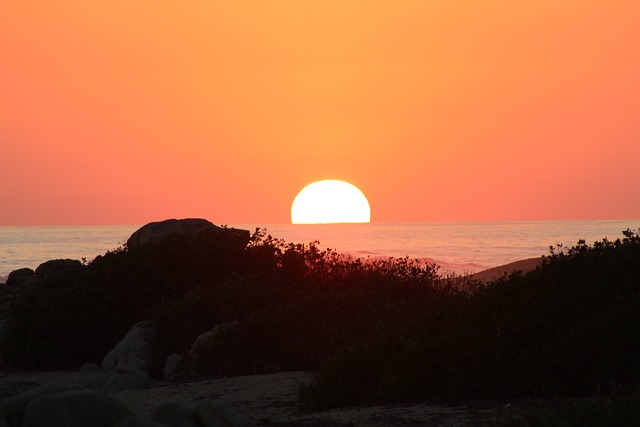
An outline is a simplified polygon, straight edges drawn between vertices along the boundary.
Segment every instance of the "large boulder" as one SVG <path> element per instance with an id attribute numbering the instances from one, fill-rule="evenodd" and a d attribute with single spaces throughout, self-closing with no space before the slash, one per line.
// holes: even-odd
<path id="1" fill-rule="evenodd" d="M 0 317 L 2 317 L 2 314 L 10 311 L 11 303 L 14 297 L 13 293 L 11 288 L 5 284 L 0 284 Z"/>
<path id="2" fill-rule="evenodd" d="M 70 390 L 54 392 L 35 398 L 26 405 L 20 426 L 25 427 L 102 427 L 113 426 L 117 421 L 134 415 L 130 410 L 117 400 L 95 390 L 72 389 Z"/>
<path id="3" fill-rule="evenodd" d="M 125 336 L 104 358 L 101 365 L 103 370 L 108 373 L 112 373 L 118 370 L 122 372 L 137 371 L 148 372 L 153 355 L 153 350 L 152 343 L 154 338 L 155 332 L 146 322 L 138 322 L 129 330 Z"/>
<path id="4" fill-rule="evenodd" d="M 92 374 L 83 378 L 79 383 L 83 388 L 93 389 L 102 391 L 101 389 L 103 386 L 109 379 L 112 374 L 108 374 L 100 370 Z"/>
<path id="5" fill-rule="evenodd" d="M 187 356 L 188 359 L 198 358 L 203 350 L 203 346 L 206 346 L 208 342 L 221 333 L 231 330 L 237 327 L 237 322 L 233 321 L 216 326 L 212 329 L 208 331 L 202 333 L 197 336 L 188 353 Z"/>
<path id="6" fill-rule="evenodd" d="M 7 333 L 9 329 L 9 325 L 7 319 L 0 317 L 0 342 L 3 338 L 4 339 L 5 334 Z"/>
<path id="7" fill-rule="evenodd" d="M 118 370 L 111 373 L 107 373 L 100 371 L 82 379 L 80 385 L 84 387 L 101 391 L 108 394 L 118 393 L 125 390 L 140 389 L 148 388 L 151 384 L 150 374 L 139 370 Z"/>
<path id="8" fill-rule="evenodd" d="M 178 368 L 183 360 L 183 356 L 176 353 L 174 353 L 166 358 L 163 368 L 163 375 L 165 380 L 172 381 L 176 378 Z"/>
<path id="9" fill-rule="evenodd" d="M 11 294 L 11 288 L 7 285 L 3 283 L 0 283 L 0 297 L 2 296 L 6 296 Z"/>
<path id="10" fill-rule="evenodd" d="M 7 287 L 12 288 L 16 288 L 26 284 L 29 284 L 36 280 L 35 273 L 33 269 L 27 268 L 23 268 L 10 272 L 5 283 Z"/>
<path id="11" fill-rule="evenodd" d="M 158 422 L 168 426 L 185 427 L 201 427 L 201 425 L 191 410 L 179 403 L 175 402 L 165 402 L 158 405 L 150 417 L 150 421 Z"/>
<path id="12" fill-rule="evenodd" d="M 189 351 L 181 362 L 181 368 L 190 373 L 195 374 L 207 366 L 208 362 L 207 361 L 208 353 L 211 349 L 212 341 L 222 333 L 232 332 L 237 326 L 237 322 L 233 321 L 219 325 L 208 331 L 204 332 L 197 336 L 197 337 L 191 346 Z"/>
<path id="13" fill-rule="evenodd" d="M 43 263 L 38 266 L 35 271 L 35 276 L 39 278 L 44 278 L 52 274 L 63 270 L 79 268 L 82 267 L 82 263 L 80 261 L 71 259 L 53 259 L 55 260 L 50 260 Z"/>
<path id="14" fill-rule="evenodd" d="M 0 407 L 0 411 L 6 418 L 10 426 L 21 426 L 25 410 L 28 404 L 39 397 L 49 394 L 58 392 L 72 390 L 71 386 L 65 384 L 53 382 L 41 385 L 4 401 Z"/>
<path id="15" fill-rule="evenodd" d="M 252 423 L 249 418 L 237 412 L 224 400 L 219 399 L 217 400 L 200 402 L 194 405 L 194 412 L 201 425 L 205 427 L 216 427 L 220 426 L 231 427 L 249 427 Z"/>
<path id="16" fill-rule="evenodd" d="M 112 427 L 168 427 L 168 425 L 163 423 L 154 422 L 154 421 L 143 420 L 136 417 L 127 417 L 129 418 L 124 418 L 115 423 Z M 200 427 L 199 425 L 195 427 Z"/>
<path id="17" fill-rule="evenodd" d="M 133 370 L 123 371 L 119 370 L 110 374 L 109 374 L 104 383 L 100 387 L 100 391 L 111 394 L 126 390 L 147 388 L 151 383 L 149 373 L 138 370 Z"/>
<path id="18" fill-rule="evenodd" d="M 228 236 L 230 235 L 238 239 L 246 245 L 249 241 L 251 233 L 247 230 L 219 227 L 207 220 L 194 218 L 186 219 L 170 219 L 158 222 L 153 222 L 145 225 L 133 233 L 127 241 L 127 247 L 131 249 L 151 243 L 156 243 L 169 236 L 176 235 L 189 235 L 194 236 L 204 231 L 218 234 Z"/>
<path id="19" fill-rule="evenodd" d="M 149 419 L 170 426 L 191 427 L 247 427 L 253 424 L 251 420 L 247 417 L 238 413 L 230 406 L 228 402 L 221 400 L 215 400 L 211 401 L 203 401 L 184 405 L 172 402 L 160 404 Z"/>

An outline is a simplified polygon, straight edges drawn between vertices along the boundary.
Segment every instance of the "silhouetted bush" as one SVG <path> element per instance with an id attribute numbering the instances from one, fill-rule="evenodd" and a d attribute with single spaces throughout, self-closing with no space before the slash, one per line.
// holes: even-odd
<path id="1" fill-rule="evenodd" d="M 583 396 L 607 391 L 627 384 L 637 384 L 640 378 L 640 237 L 628 230 L 622 238 L 613 242 L 604 240 L 589 247 L 582 241 L 570 249 L 555 248 L 539 268 L 524 275 L 517 273 L 484 286 L 469 294 L 451 294 L 436 307 L 428 307 L 410 320 L 419 327 L 410 332 L 396 330 L 391 338 L 369 341 L 323 363 L 315 383 L 302 389 L 301 397 L 306 407 L 317 408 L 356 403 L 374 403 L 426 399 L 442 401 L 473 398 Z M 398 342 L 392 338 L 401 336 Z"/>
<path id="2" fill-rule="evenodd" d="M 198 356 L 184 363 L 181 376 L 254 374 L 290 370 L 318 371 L 314 382 L 300 390 L 303 407 L 315 409 L 341 405 L 422 400 L 445 401 L 477 398 L 587 396 L 640 382 L 640 237 L 628 230 L 621 239 L 553 249 L 538 268 L 526 274 L 517 273 L 485 285 L 469 279 L 440 277 L 435 266 L 406 258 L 356 259 L 319 248 L 317 242 L 302 245 L 284 242 L 257 229 L 246 248 L 206 233 L 188 237 L 174 237 L 157 244 L 109 252 L 78 269 L 53 275 L 15 300 L 7 337 L 1 345 L 5 359 L 14 367 L 33 369 L 75 368 L 87 361 L 99 362 L 135 322 L 148 319 L 158 332 L 154 371 L 159 376 L 165 357 L 172 353 L 187 354 L 196 336 L 220 325 L 228 325 L 200 347 Z"/>

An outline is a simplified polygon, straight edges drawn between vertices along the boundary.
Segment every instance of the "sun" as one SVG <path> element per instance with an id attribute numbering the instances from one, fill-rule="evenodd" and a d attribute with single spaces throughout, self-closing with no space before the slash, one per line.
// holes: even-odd
<path id="1" fill-rule="evenodd" d="M 322 180 L 310 184 L 303 188 L 294 199 L 291 209 L 291 224 L 317 224 L 340 223 L 370 223 L 370 206 L 366 197 L 357 187 L 347 182 L 338 180 Z"/>

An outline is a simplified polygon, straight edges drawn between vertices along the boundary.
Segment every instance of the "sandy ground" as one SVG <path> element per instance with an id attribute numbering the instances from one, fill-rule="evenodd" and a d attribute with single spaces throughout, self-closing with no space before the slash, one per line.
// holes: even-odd
<path id="1" fill-rule="evenodd" d="M 478 420 L 488 420 L 503 404 L 495 402 L 462 406 L 431 405 L 427 404 L 378 406 L 372 407 L 351 407 L 313 413 L 301 413 L 297 406 L 298 387 L 311 379 L 311 375 L 303 372 L 286 372 L 282 373 L 203 380 L 186 383 L 161 383 L 146 389 L 125 391 L 111 395 L 131 408 L 141 419 L 146 419 L 161 402 L 177 402 L 184 403 L 205 400 L 223 399 L 230 403 L 237 411 L 250 417 L 256 426 L 299 426 L 306 427 L 343 426 L 366 427 L 399 426 L 459 426 L 478 425 Z M 0 373 L 0 401 L 37 385 L 55 381 L 74 385 L 90 373 L 84 372 L 55 371 L 27 373 L 23 372 Z"/>

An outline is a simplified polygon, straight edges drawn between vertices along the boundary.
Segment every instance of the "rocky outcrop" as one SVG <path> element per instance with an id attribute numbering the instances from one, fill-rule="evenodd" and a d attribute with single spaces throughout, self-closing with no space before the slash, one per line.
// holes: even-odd
<path id="1" fill-rule="evenodd" d="M 94 390 L 80 389 L 71 389 L 71 390 L 49 393 L 32 400 L 25 406 L 21 427 L 96 427 L 111 426 L 120 420 L 134 415 L 128 408 L 118 401 L 104 394 Z"/>
<path id="2" fill-rule="evenodd" d="M 197 360 L 201 355 L 206 344 L 217 335 L 224 331 L 231 330 L 237 326 L 237 322 L 230 322 L 215 326 L 212 330 L 210 330 L 202 333 L 198 335 L 191 347 L 187 355 L 187 359 L 191 361 Z"/>
<path id="3" fill-rule="evenodd" d="M 111 394 L 126 390 L 139 389 L 145 388 L 151 385 L 150 375 L 146 372 L 138 370 L 125 370 L 121 371 L 117 371 L 108 375 L 105 382 L 100 387 L 100 391 Z"/>
<path id="4" fill-rule="evenodd" d="M 152 383 L 148 370 L 153 358 L 153 349 L 152 345 L 155 332 L 146 322 L 138 322 L 130 329 L 124 337 L 104 358 L 101 364 L 103 371 L 99 371 L 85 378 L 82 385 L 89 388 L 97 389 L 106 393 L 116 393 L 124 390 L 148 387 Z"/>
<path id="5" fill-rule="evenodd" d="M 167 425 L 159 423 L 152 421 L 146 421 L 138 418 L 130 417 L 121 420 L 112 426 L 115 427 L 167 427 Z M 199 425 L 195 427 L 200 427 Z"/>
<path id="6" fill-rule="evenodd" d="M 4 416 L 10 426 L 21 426 L 26 407 L 32 401 L 47 394 L 70 390 L 73 387 L 61 383 L 53 382 L 51 383 L 44 384 L 13 397 L 5 401 L 0 407 L 0 411 Z"/>
<path id="7" fill-rule="evenodd" d="M 115 427 L 168 427 L 166 424 L 158 423 L 154 421 L 146 421 L 139 418 L 130 417 L 128 418 L 124 418 L 119 421 L 112 426 Z M 187 426 L 179 426 L 182 427 L 189 427 Z M 196 427 L 201 427 L 199 426 L 193 426 Z"/>
<path id="8" fill-rule="evenodd" d="M 115 425 L 114 423 L 113 427 L 167 427 L 167 425 L 158 422 L 142 420 L 138 418 L 134 417 L 130 417 L 119 420 Z M 196 427 L 201 427 L 199 426 L 193 426 Z M 186 427 L 188 426 L 183 426 Z"/>
<path id="9" fill-rule="evenodd" d="M 33 285 L 41 283 L 41 280 L 63 270 L 81 268 L 83 264 L 79 261 L 70 259 L 53 259 L 40 264 L 35 271 L 30 268 L 21 268 L 10 272 L 4 285 L 0 284 L 0 295 L 9 294 L 20 288 L 29 288 Z"/>
<path id="10" fill-rule="evenodd" d="M 10 305 L 13 298 L 12 291 L 13 290 L 4 284 L 0 284 L 0 319 L 6 313 L 10 311 Z"/>
<path id="11" fill-rule="evenodd" d="M 59 383 L 46 383 L 5 401 L 0 408 L 0 415 L 4 417 L 8 426 L 14 427 L 75 427 L 111 426 L 120 419 L 133 416 L 132 412 L 119 402 L 95 390 L 90 390 Z"/>
<path id="12" fill-rule="evenodd" d="M 153 222 L 145 225 L 133 233 L 127 241 L 127 247 L 131 249 L 151 243 L 158 242 L 171 235 L 189 235 L 194 236 L 204 231 L 227 236 L 232 236 L 245 244 L 249 243 L 250 232 L 247 230 L 219 227 L 204 219 L 190 218 L 188 219 L 170 219 L 158 222 Z"/>
<path id="13" fill-rule="evenodd" d="M 67 259 L 53 259 L 40 264 L 35 270 L 35 271 L 30 268 L 23 268 L 12 271 L 8 276 L 5 284 L 9 289 L 14 290 L 23 287 L 29 287 L 34 284 L 40 283 L 41 279 L 52 276 L 51 275 L 64 270 L 81 268 L 82 264 L 79 260 Z"/>
<path id="14" fill-rule="evenodd" d="M 35 273 L 32 269 L 28 268 L 20 268 L 22 269 L 15 270 L 10 273 L 9 274 L 6 281 L 6 286 L 10 288 L 16 288 L 28 283 L 30 283 L 35 280 Z"/>
<path id="15" fill-rule="evenodd" d="M 135 370 L 147 372 L 152 359 L 153 349 L 152 344 L 155 332 L 146 322 L 138 322 L 129 330 L 125 336 L 104 358 L 101 365 L 103 370 L 109 374 L 118 370 L 122 372 Z"/>
<path id="16" fill-rule="evenodd" d="M 38 266 L 35 271 L 35 276 L 42 279 L 54 273 L 62 271 L 62 270 L 78 268 L 82 267 L 82 263 L 78 260 L 66 259 L 53 259 L 55 260 L 50 260 L 43 263 Z"/>
<path id="17" fill-rule="evenodd" d="M 11 293 L 11 288 L 7 285 L 3 283 L 0 283 L 0 297 L 8 295 L 12 294 Z"/>
<path id="18" fill-rule="evenodd" d="M 201 402 L 190 405 L 183 405 L 176 403 L 165 403 L 158 406 L 149 420 L 155 421 L 168 426 L 177 426 L 246 427 L 251 426 L 251 421 L 245 416 L 239 414 L 231 408 L 229 404 L 222 400 L 216 400 Z"/>
<path id="19" fill-rule="evenodd" d="M 207 358 L 208 353 L 211 349 L 212 342 L 220 333 L 230 332 L 237 327 L 237 322 L 233 321 L 216 326 L 210 330 L 202 333 L 196 337 L 189 350 L 186 354 L 180 361 L 180 374 L 193 375 L 197 375 L 202 373 L 201 370 L 207 366 Z"/>
<path id="20" fill-rule="evenodd" d="M 84 378 L 80 383 L 83 387 L 92 389 L 99 390 L 105 393 L 112 394 L 120 392 L 125 390 L 142 389 L 149 387 L 151 383 L 150 375 L 146 372 L 138 370 L 119 370 L 111 373 L 99 372 Z"/>
<path id="21" fill-rule="evenodd" d="M 4 339 L 5 334 L 8 332 L 9 325 L 7 319 L 0 317 L 0 340 Z"/>
<path id="22" fill-rule="evenodd" d="M 165 361 L 163 368 L 163 375 L 165 380 L 171 381 L 176 378 L 178 368 L 183 360 L 183 356 L 174 352 L 173 354 L 169 355 Z"/>
<path id="23" fill-rule="evenodd" d="M 211 400 L 199 398 L 191 403 L 176 403 L 170 402 L 160 403 L 155 409 L 148 420 L 138 418 L 133 411 L 120 401 L 99 391 L 72 386 L 61 383 L 47 383 L 26 391 L 3 402 L 0 408 L 0 427 L 173 427 L 247 427 L 253 424 L 249 418 L 236 412 L 227 402 L 219 399 Z"/>

